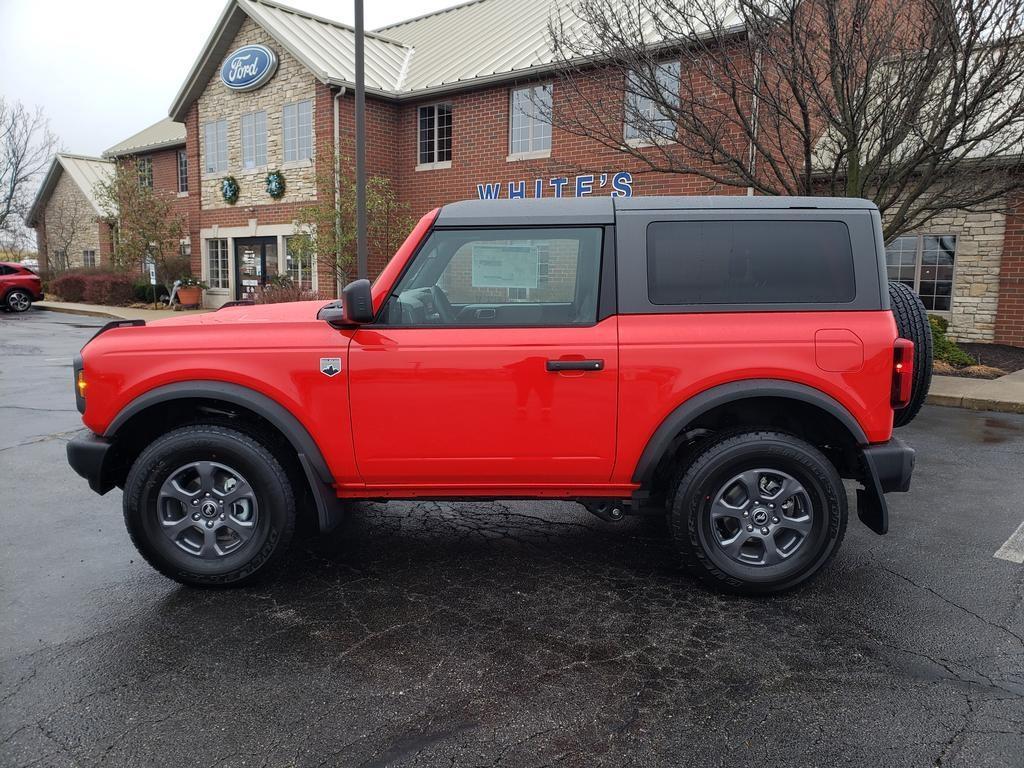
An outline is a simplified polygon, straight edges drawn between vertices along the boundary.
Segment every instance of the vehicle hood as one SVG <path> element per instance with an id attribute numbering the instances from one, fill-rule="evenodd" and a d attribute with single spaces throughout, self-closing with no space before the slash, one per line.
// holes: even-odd
<path id="1" fill-rule="evenodd" d="M 185 314 L 181 317 L 175 317 L 149 322 L 147 326 L 158 327 L 194 325 L 208 325 L 213 326 L 228 325 L 303 322 L 315 320 L 319 310 L 329 302 L 318 299 L 318 301 L 288 302 L 273 304 L 237 306 L 223 308 L 215 311 L 199 314 Z"/>

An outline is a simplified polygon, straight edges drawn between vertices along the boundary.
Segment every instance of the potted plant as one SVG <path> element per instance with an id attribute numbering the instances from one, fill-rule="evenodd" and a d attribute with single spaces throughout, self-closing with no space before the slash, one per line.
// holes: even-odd
<path id="1" fill-rule="evenodd" d="M 208 286 L 198 279 L 191 276 L 181 278 L 177 293 L 177 298 L 180 305 L 185 306 L 197 306 L 201 305 L 202 299 L 202 293 Z"/>

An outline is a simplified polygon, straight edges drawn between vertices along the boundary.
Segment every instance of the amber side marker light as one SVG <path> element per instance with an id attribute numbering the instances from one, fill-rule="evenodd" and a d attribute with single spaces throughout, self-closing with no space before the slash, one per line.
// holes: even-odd
<path id="1" fill-rule="evenodd" d="M 86 396 L 87 383 L 84 375 L 84 371 L 79 371 L 77 375 L 77 379 L 76 383 L 79 396 L 83 398 Z"/>

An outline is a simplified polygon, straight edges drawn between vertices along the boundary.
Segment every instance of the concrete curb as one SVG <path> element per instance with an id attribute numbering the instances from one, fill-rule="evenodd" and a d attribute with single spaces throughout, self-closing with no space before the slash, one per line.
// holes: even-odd
<path id="1" fill-rule="evenodd" d="M 940 394 L 936 395 L 929 394 L 926 400 L 926 404 L 948 407 L 958 407 L 973 410 L 1024 414 L 1024 402 L 1017 402 L 969 396 Z"/>
<path id="2" fill-rule="evenodd" d="M 48 311 L 69 314 L 73 314 L 93 317 L 111 319 L 125 319 L 120 316 L 110 313 L 94 310 L 83 310 L 76 308 L 71 308 L 33 303 L 33 308 L 42 311 Z"/>

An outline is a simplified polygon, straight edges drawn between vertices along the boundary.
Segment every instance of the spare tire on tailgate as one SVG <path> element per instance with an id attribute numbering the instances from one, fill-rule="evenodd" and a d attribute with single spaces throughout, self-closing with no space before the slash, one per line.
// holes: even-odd
<path id="1" fill-rule="evenodd" d="M 920 298 L 910 287 L 898 282 L 889 282 L 888 286 L 892 313 L 895 318 L 899 336 L 914 342 L 913 380 L 910 400 L 907 406 L 894 412 L 894 427 L 901 427 L 912 421 L 924 403 L 930 387 L 933 361 L 933 340 L 926 310 Z"/>

